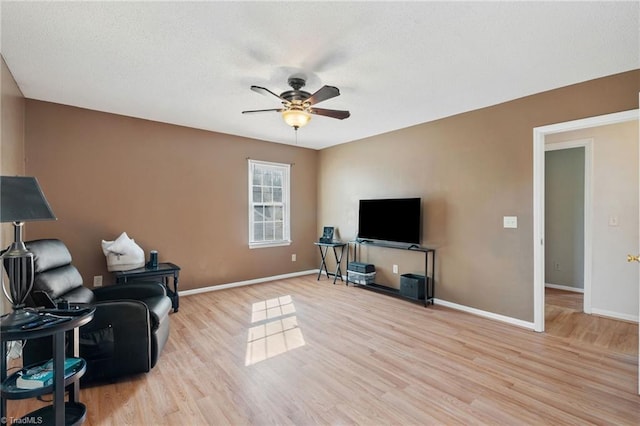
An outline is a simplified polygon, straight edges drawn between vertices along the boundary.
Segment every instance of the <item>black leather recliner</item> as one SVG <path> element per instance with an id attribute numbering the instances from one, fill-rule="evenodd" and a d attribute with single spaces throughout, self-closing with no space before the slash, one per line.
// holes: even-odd
<path id="1" fill-rule="evenodd" d="M 96 307 L 93 320 L 80 328 L 80 354 L 87 362 L 87 371 L 82 381 L 84 383 L 113 378 L 131 374 L 150 371 L 155 365 L 169 335 L 169 312 L 172 304 L 162 284 L 150 282 L 131 282 L 124 285 L 114 285 L 91 290 L 83 286 L 83 280 L 77 269 L 71 264 L 72 258 L 66 246 L 60 240 L 47 239 L 26 242 L 26 246 L 34 255 L 34 286 L 27 304 L 34 307 L 44 305 L 43 301 L 55 304 L 63 299 L 71 303 L 87 303 Z M 26 342 L 23 352 L 25 366 L 51 357 L 51 343 L 41 339 Z"/>

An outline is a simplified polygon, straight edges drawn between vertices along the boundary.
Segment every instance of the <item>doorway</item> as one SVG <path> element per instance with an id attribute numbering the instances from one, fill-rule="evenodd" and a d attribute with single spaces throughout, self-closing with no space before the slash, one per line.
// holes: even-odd
<path id="1" fill-rule="evenodd" d="M 544 322 L 545 300 L 544 296 L 545 286 L 545 242 L 544 238 L 545 228 L 545 207 L 544 203 L 545 167 L 545 143 L 547 136 L 568 131 L 590 128 L 631 121 L 638 119 L 638 110 L 628 111 L 551 125 L 534 128 L 533 135 L 534 197 L 533 201 L 534 209 L 533 213 L 534 221 L 533 227 L 534 235 L 534 330 L 538 332 L 544 332 Z M 585 233 L 585 250 L 589 250 L 591 244 Z M 585 223 L 590 222 L 589 211 L 585 211 Z M 585 299 L 586 299 L 588 282 L 585 274 Z M 585 305 L 591 305 L 591 300 L 584 300 Z M 635 176 L 636 182 L 639 177 Z"/>
<path id="2" fill-rule="evenodd" d="M 550 138 L 563 135 L 559 133 L 545 138 L 545 287 L 582 293 L 582 312 L 591 314 L 592 229 L 591 223 L 592 207 L 592 186 L 593 139 L 583 139 L 557 142 Z"/>

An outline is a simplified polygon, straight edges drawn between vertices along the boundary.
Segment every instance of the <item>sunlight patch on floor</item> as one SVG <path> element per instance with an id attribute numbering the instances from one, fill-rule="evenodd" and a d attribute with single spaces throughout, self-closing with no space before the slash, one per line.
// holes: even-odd
<path id="1" fill-rule="evenodd" d="M 254 303 L 252 307 L 251 324 L 257 324 L 249 328 L 245 365 L 248 366 L 284 353 L 293 349 L 304 346 L 305 342 L 295 315 L 296 310 L 291 296 L 287 295 L 276 298 Z"/>
<path id="2" fill-rule="evenodd" d="M 295 309 L 292 298 L 290 295 L 280 297 L 257 302 L 252 305 L 252 317 L 251 322 L 254 323 L 283 316 L 292 314 L 296 312 Z"/>

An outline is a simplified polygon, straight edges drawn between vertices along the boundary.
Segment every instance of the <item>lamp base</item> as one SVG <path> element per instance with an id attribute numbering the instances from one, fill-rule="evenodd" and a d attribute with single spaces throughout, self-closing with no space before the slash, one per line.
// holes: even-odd
<path id="1" fill-rule="evenodd" d="M 1 319 L 1 327 L 3 330 L 8 329 L 12 329 L 21 327 L 23 325 L 33 321 L 38 317 L 38 313 L 35 310 L 23 308 L 20 308 L 15 310 Z"/>

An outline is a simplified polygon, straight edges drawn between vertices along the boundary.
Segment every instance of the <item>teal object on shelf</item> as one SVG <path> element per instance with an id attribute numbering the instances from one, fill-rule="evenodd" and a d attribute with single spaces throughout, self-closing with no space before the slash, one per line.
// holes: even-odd
<path id="1" fill-rule="evenodd" d="M 49 360 L 48 362 L 42 365 L 28 369 L 16 380 L 16 387 L 23 389 L 35 389 L 45 387 L 53 384 L 54 372 L 53 360 Z M 65 359 L 64 364 L 65 377 L 81 367 L 83 363 L 83 359 L 71 357 Z"/>

